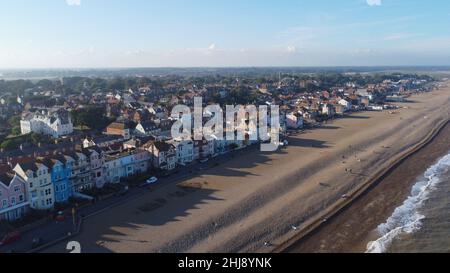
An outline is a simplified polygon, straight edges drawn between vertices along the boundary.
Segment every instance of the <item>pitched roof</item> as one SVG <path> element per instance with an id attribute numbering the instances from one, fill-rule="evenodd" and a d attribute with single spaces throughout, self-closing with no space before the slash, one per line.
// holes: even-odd
<path id="1" fill-rule="evenodd" d="M 169 151 L 169 150 L 174 148 L 174 145 L 168 143 L 163 141 L 150 141 L 144 146 L 147 147 L 151 147 L 153 144 L 155 148 L 160 151 Z"/>
<path id="2" fill-rule="evenodd" d="M 9 165 L 0 165 L 0 183 L 4 184 L 8 188 L 14 176 L 14 172 L 13 171 Z"/>
<path id="3" fill-rule="evenodd" d="M 39 168 L 39 167 L 36 162 L 32 161 L 28 162 L 19 163 L 20 167 L 26 172 L 26 171 L 30 170 L 34 172 L 36 172 Z"/>
<path id="4" fill-rule="evenodd" d="M 143 127 L 145 131 L 149 131 L 157 128 L 157 125 L 152 121 L 145 121 L 140 123 L 142 127 Z"/>
<path id="5" fill-rule="evenodd" d="M 121 122 L 115 122 L 111 123 L 108 127 L 108 128 L 113 129 L 117 129 L 121 130 L 128 129 L 128 127 L 125 123 Z"/>

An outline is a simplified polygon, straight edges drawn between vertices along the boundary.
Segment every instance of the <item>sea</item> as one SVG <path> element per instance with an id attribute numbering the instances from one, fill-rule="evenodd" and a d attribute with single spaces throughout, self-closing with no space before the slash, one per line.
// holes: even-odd
<path id="1" fill-rule="evenodd" d="M 367 247 L 367 253 L 450 253 L 450 150 L 447 155 L 436 161 L 436 163 L 429 167 L 422 176 L 418 178 L 411 190 L 411 194 L 394 212 L 386 221 L 378 226 L 377 231 L 379 238 L 369 243 Z"/>

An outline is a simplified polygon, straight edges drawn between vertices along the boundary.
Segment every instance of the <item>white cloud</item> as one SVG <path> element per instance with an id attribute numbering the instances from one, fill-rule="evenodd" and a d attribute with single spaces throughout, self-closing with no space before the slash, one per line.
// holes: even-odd
<path id="1" fill-rule="evenodd" d="M 66 0 L 67 5 L 72 6 L 80 6 L 81 4 L 81 0 Z"/>
<path id="2" fill-rule="evenodd" d="M 217 48 L 215 43 L 212 43 L 208 48 L 208 50 L 213 51 L 217 49 L 215 48 Z"/>
<path id="3" fill-rule="evenodd" d="M 287 47 L 287 52 L 290 53 L 295 53 L 297 52 L 297 48 L 295 46 L 291 45 L 290 45 L 288 46 Z"/>
<path id="4" fill-rule="evenodd" d="M 382 4 L 382 0 L 366 0 L 367 4 L 370 6 L 381 6 Z"/>

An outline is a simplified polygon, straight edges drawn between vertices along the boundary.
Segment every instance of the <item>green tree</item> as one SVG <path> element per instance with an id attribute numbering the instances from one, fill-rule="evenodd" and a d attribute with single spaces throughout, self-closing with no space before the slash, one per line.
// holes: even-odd
<path id="1" fill-rule="evenodd" d="M 87 127 L 91 129 L 95 129 L 100 130 L 104 129 L 108 124 L 110 120 L 106 117 L 106 113 L 104 107 L 91 105 L 81 109 L 75 110 L 71 112 L 71 117 L 74 125 L 83 128 Z"/>

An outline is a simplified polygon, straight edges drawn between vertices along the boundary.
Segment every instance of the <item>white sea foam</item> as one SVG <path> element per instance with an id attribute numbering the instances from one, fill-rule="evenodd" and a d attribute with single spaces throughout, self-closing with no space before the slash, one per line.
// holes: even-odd
<path id="1" fill-rule="evenodd" d="M 422 220 L 426 217 L 419 212 L 419 211 L 424 201 L 428 199 L 430 193 L 435 189 L 437 184 L 441 183 L 440 175 L 448 171 L 450 167 L 450 154 L 449 154 L 442 158 L 434 165 L 429 168 L 424 174 L 424 178 L 419 181 L 413 186 L 411 194 L 400 207 L 398 207 L 385 223 L 378 226 L 377 230 L 381 237 L 375 241 L 369 243 L 367 247 L 367 253 L 385 253 L 395 238 L 402 234 L 414 233 L 421 228 Z"/>

